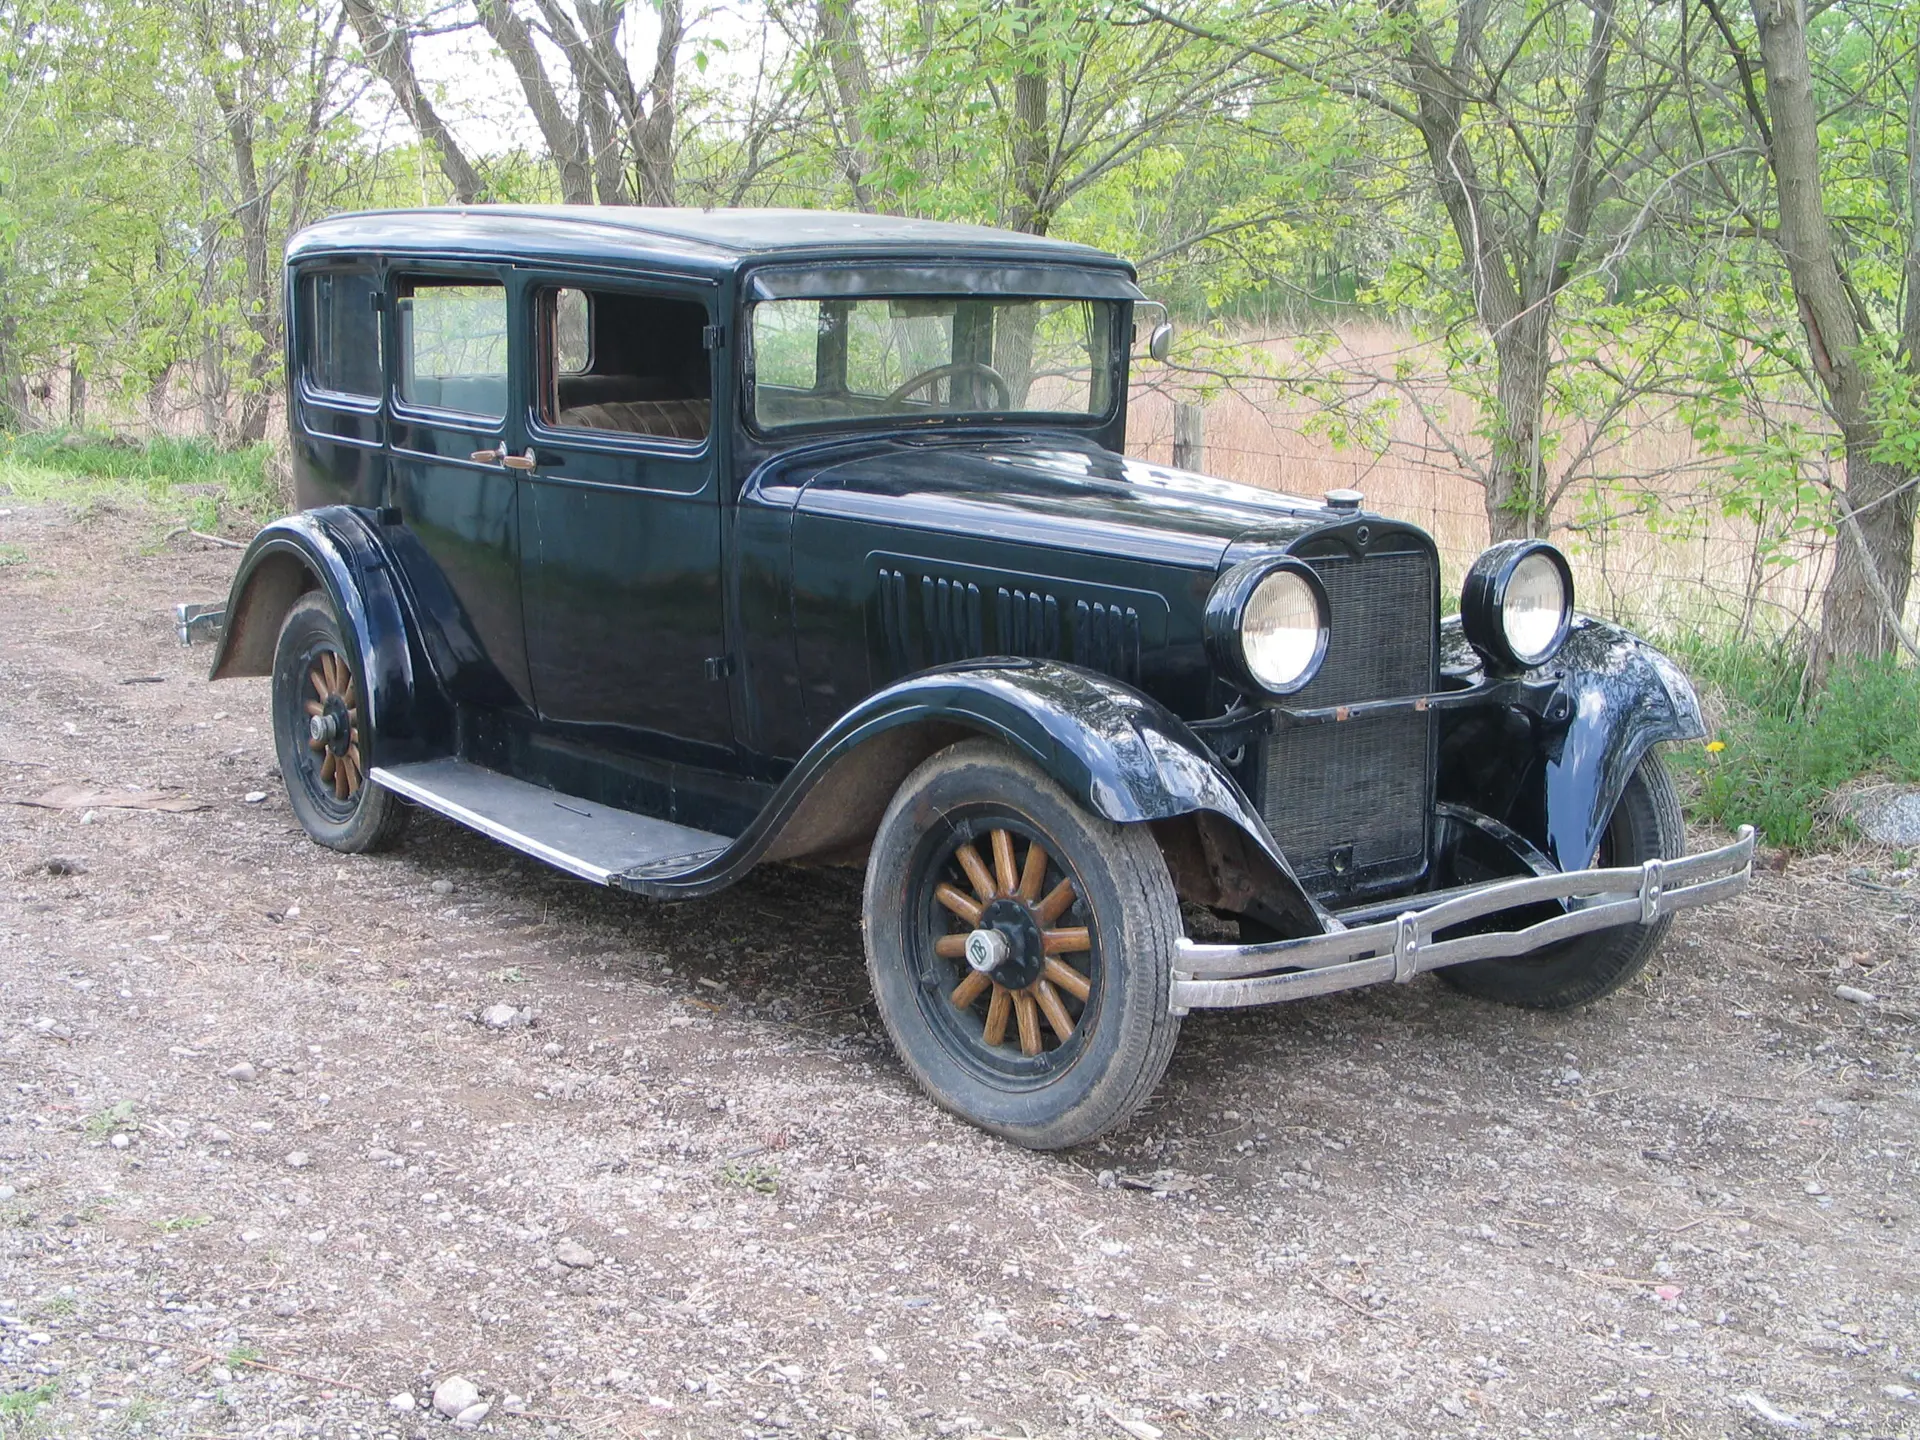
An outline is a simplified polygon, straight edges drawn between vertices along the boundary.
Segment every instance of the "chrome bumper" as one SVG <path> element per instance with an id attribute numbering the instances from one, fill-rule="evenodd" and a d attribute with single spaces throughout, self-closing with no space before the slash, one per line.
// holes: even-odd
<path id="1" fill-rule="evenodd" d="M 1653 860 L 1634 867 L 1584 870 L 1491 883 L 1469 891 L 1435 895 L 1424 908 L 1416 896 L 1396 918 L 1297 939 L 1250 945 L 1202 944 L 1183 938 L 1178 943 L 1170 1001 L 1172 1014 L 1186 1014 L 1190 1009 L 1252 1006 L 1319 995 L 1389 980 L 1408 982 L 1420 973 L 1459 963 L 1522 954 L 1570 937 L 1620 924 L 1649 924 L 1663 916 L 1742 893 L 1750 885 L 1755 839 L 1752 827 L 1741 826 L 1734 844 L 1674 860 Z M 1556 900 L 1589 902 L 1524 928 L 1434 940 L 1440 931 L 1510 909 Z"/>

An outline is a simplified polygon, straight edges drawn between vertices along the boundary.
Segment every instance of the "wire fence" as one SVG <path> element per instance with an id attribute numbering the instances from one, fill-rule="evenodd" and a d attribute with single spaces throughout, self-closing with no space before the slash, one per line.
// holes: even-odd
<path id="1" fill-rule="evenodd" d="M 1632 438 L 1644 467 L 1630 481 L 1571 489 L 1553 509 L 1548 533 L 1573 563 L 1581 608 L 1648 629 L 1694 628 L 1715 636 L 1764 637 L 1801 636 L 1816 627 L 1833 541 L 1819 526 L 1729 514 L 1718 467 L 1692 451 L 1690 436 L 1677 428 L 1655 427 Z M 1362 492 L 1367 508 L 1418 524 L 1434 537 L 1452 590 L 1490 538 L 1483 489 L 1460 459 L 1418 425 L 1397 426 L 1378 452 L 1339 447 L 1306 424 L 1305 408 L 1228 392 L 1206 406 L 1200 454 L 1187 456 L 1189 469 L 1313 500 L 1338 487 Z M 1129 401 L 1128 452 L 1157 463 L 1174 464 L 1177 401 L 1165 394 L 1141 389 Z M 1471 419 L 1463 415 L 1456 436 L 1471 436 Z"/>

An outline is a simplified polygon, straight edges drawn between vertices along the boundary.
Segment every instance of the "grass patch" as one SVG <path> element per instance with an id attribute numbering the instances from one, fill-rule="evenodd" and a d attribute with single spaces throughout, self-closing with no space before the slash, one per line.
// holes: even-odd
<path id="1" fill-rule="evenodd" d="M 275 474 L 272 447 L 264 443 L 227 451 L 206 440 L 162 438 L 139 441 L 88 432 L 35 432 L 0 436 L 0 493 L 28 503 L 62 503 L 85 509 L 116 500 L 138 500 L 204 531 L 214 531 L 226 520 L 258 525 L 284 512 L 288 504 Z"/>
<path id="2" fill-rule="evenodd" d="M 212 1223 L 212 1217 L 205 1215 L 186 1215 L 158 1220 L 150 1223 L 164 1234 L 175 1234 L 190 1231 Z"/>
<path id="3" fill-rule="evenodd" d="M 1835 789 L 1857 780 L 1920 781 L 1920 670 L 1890 661 L 1857 662 L 1835 669 L 1824 691 L 1802 702 L 1804 659 L 1774 646 L 1709 641 L 1696 636 L 1677 639 L 1669 650 L 1702 688 L 1716 697 L 1725 716 L 1707 744 L 1677 749 L 1671 759 L 1697 781 L 1691 806 L 1697 815 L 1728 827 L 1751 823 L 1770 844 L 1801 850 L 1845 836 L 1848 824 L 1826 812 L 1822 804 Z"/>
<path id="4" fill-rule="evenodd" d="M 50 1382 L 27 1388 L 0 1392 L 0 1417 L 25 1420 L 41 1407 L 50 1404 L 58 1397 L 58 1385 Z"/>

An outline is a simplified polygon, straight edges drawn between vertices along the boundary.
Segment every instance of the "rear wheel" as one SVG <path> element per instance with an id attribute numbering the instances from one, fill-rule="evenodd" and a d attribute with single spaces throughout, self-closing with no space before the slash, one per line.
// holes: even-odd
<path id="1" fill-rule="evenodd" d="M 346 641 L 328 597 L 321 591 L 302 594 L 288 613 L 277 642 L 273 676 L 273 710 L 276 751 L 293 811 L 309 835 L 321 844 L 349 854 L 383 849 L 395 842 L 411 810 L 394 795 L 369 780 L 375 741 L 352 647 Z"/>
<path id="2" fill-rule="evenodd" d="M 881 1015 L 905 1064 L 936 1102 L 973 1123 L 1036 1149 L 1082 1144 L 1121 1125 L 1146 1100 L 1169 1060 L 1180 1023 L 1169 1011 L 1171 967 L 1181 923 L 1164 859 L 1145 828 L 1116 826 L 1086 814 L 1038 768 L 991 742 L 972 740 L 932 756 L 904 782 L 878 828 L 867 872 L 864 925 L 870 974 Z"/>
<path id="3" fill-rule="evenodd" d="M 1628 983 L 1643 969 L 1670 929 L 1671 915 L 1647 925 L 1631 924 L 1616 926 L 1574 938 L 1527 955 L 1480 961 L 1441 968 L 1437 973 L 1454 988 L 1479 998 L 1531 1009 L 1564 1010 L 1601 998 Z M 1656 753 L 1648 752 L 1628 782 L 1599 845 L 1595 863 L 1598 868 L 1634 866 L 1654 858 L 1671 859 L 1685 854 L 1685 832 L 1680 803 L 1667 771 Z"/>

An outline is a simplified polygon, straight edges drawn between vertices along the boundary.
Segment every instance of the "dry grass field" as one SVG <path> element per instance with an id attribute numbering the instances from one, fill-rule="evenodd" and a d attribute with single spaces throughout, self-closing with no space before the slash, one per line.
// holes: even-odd
<path id="1" fill-rule="evenodd" d="M 1635 413 L 1608 441 L 1593 446 L 1591 460 L 1555 508 L 1553 537 L 1572 557 L 1584 607 L 1644 625 L 1694 624 L 1713 631 L 1779 633 L 1815 619 L 1826 550 L 1819 544 L 1794 546 L 1785 564 L 1762 565 L 1757 555 L 1757 526 L 1722 514 L 1712 464 L 1671 411 Z M 1318 402 L 1276 382 L 1223 386 L 1207 398 L 1205 471 L 1224 478 L 1310 497 L 1340 487 L 1362 490 L 1370 507 L 1420 523 L 1435 535 L 1451 577 L 1456 577 L 1489 539 L 1481 488 L 1454 450 L 1478 461 L 1486 452 L 1472 398 L 1449 383 L 1442 357 L 1386 324 L 1349 323 L 1319 366 L 1352 375 L 1401 373 L 1421 406 L 1400 402 L 1384 450 L 1336 445 L 1313 430 Z M 1130 407 L 1129 452 L 1165 463 L 1172 458 L 1176 393 L 1173 387 L 1137 386 Z M 1589 428 L 1564 426 L 1548 469 L 1555 476 L 1592 441 Z M 1286 338 L 1257 342 L 1278 371 L 1298 370 L 1301 348 Z M 1658 532 L 1641 513 L 1640 491 L 1660 497 Z"/>

